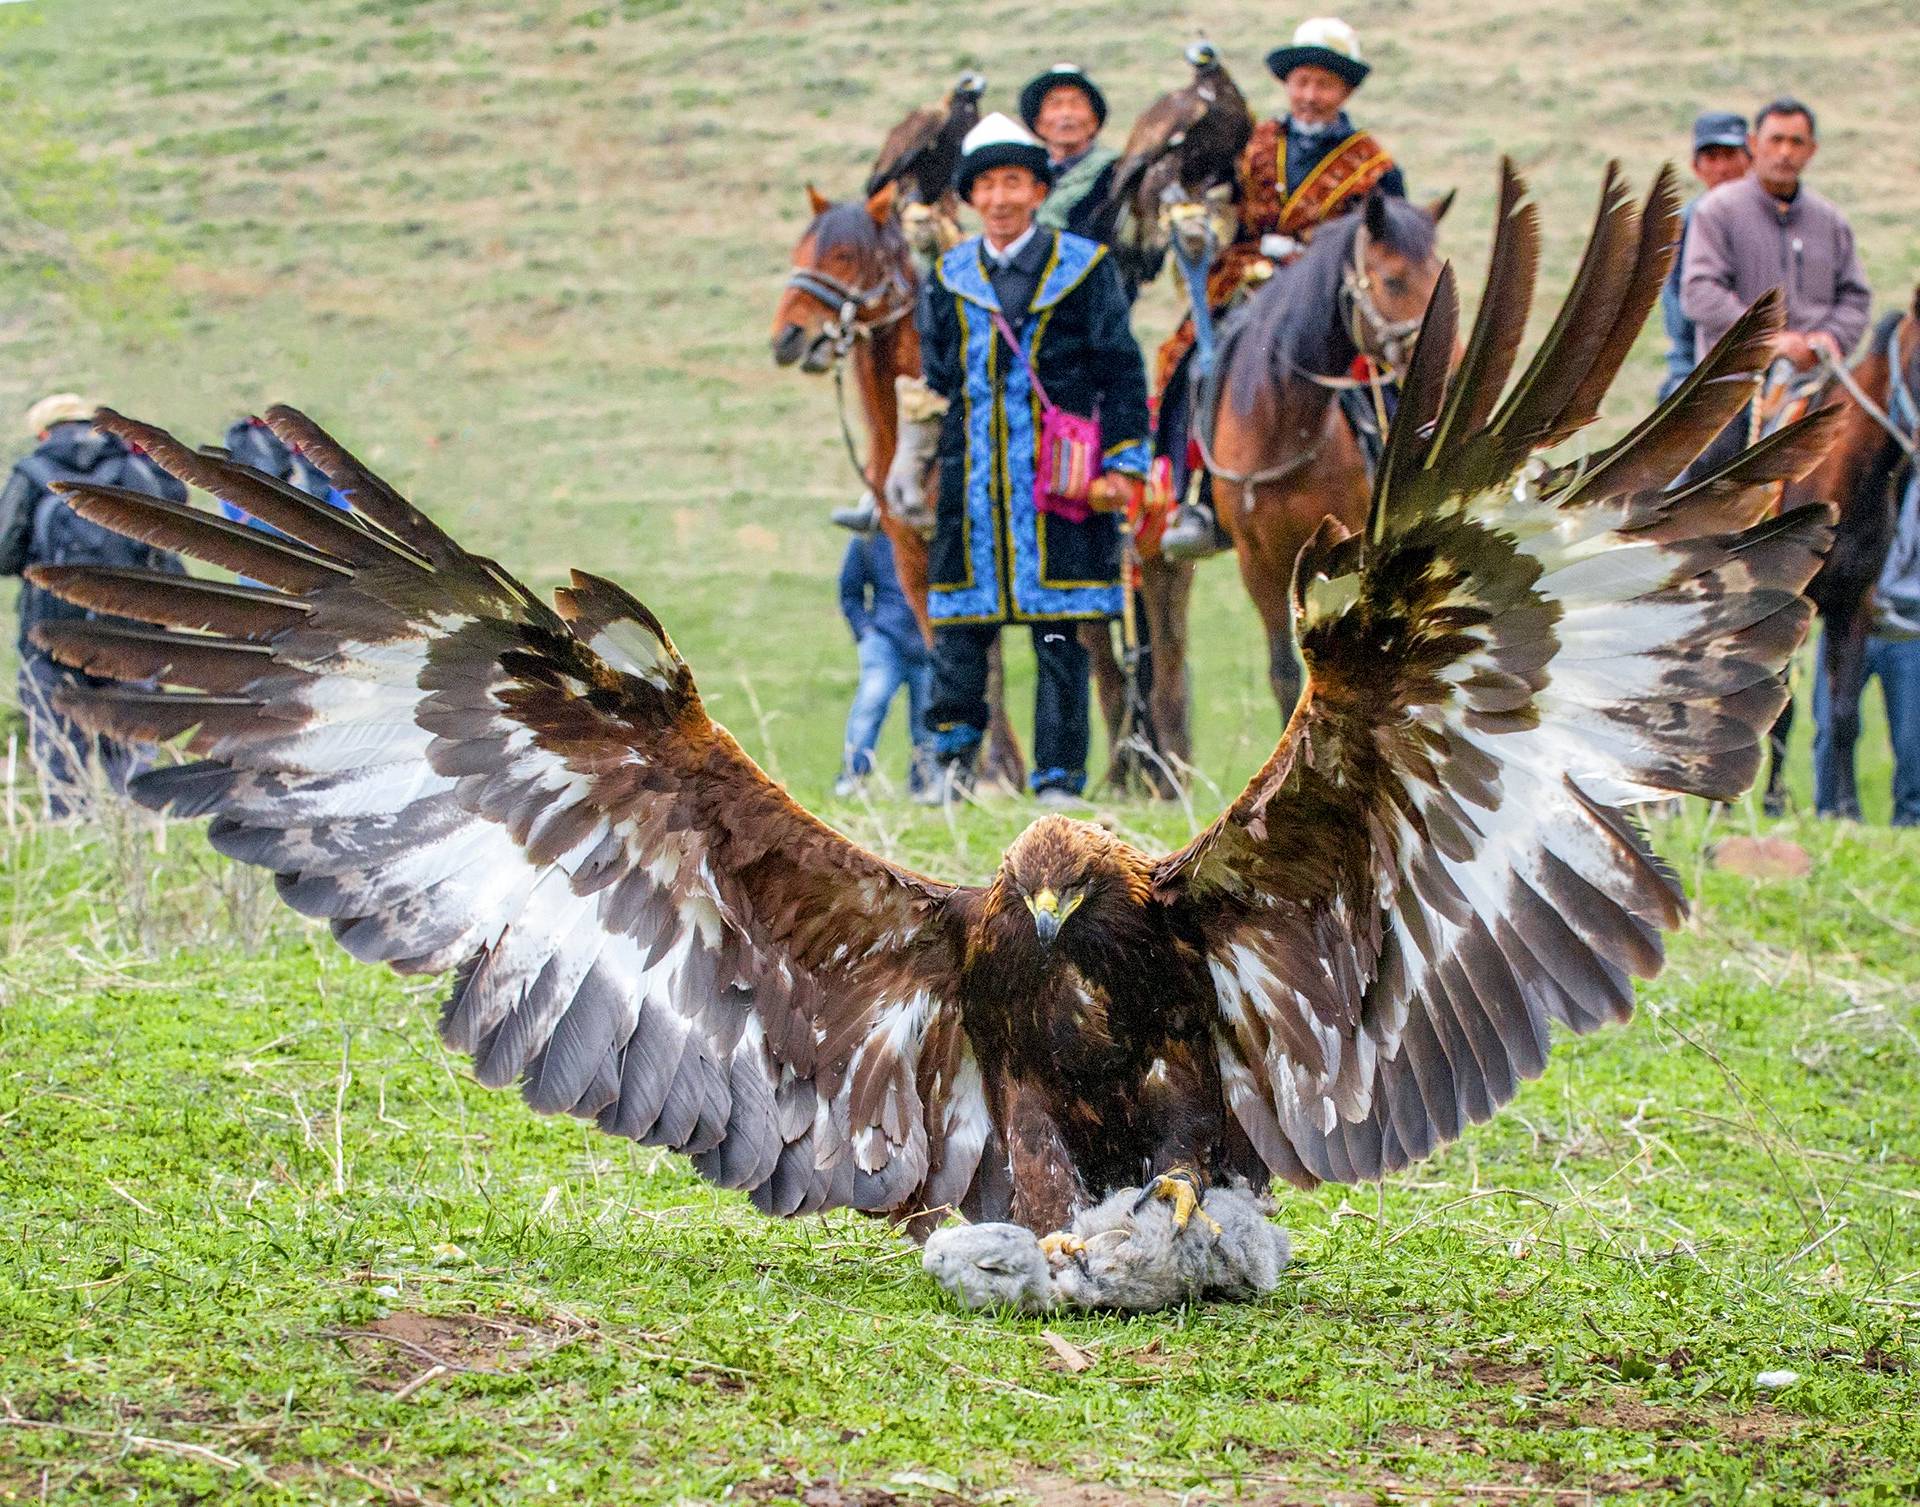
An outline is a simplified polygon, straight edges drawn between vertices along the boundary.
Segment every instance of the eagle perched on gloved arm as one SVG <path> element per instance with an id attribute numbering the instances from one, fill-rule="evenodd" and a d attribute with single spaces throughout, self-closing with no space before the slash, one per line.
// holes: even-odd
<path id="1" fill-rule="evenodd" d="M 534 1108 L 592 1118 L 607 1132 L 685 1151 L 704 1175 L 782 1216 L 846 1205 L 927 1226 L 945 1208 L 1052 1232 L 1111 1190 L 1141 1184 L 1356 1180 L 1401 1168 L 1487 1116 L 1544 1067 L 1554 1026 L 1583 1031 L 1626 1016 L 1684 902 L 1620 805 L 1677 791 L 1730 800 L 1749 784 L 1810 610 L 1800 595 L 1829 538 L 1823 507 L 1767 519 L 1768 484 L 1811 465 L 1828 420 L 1803 420 L 1682 490 L 1664 488 L 1746 400 L 1780 317 L 1775 297 L 1749 311 L 1669 400 L 1618 444 L 1557 470 L 1531 457 L 1590 420 L 1658 293 L 1677 236 L 1672 177 L 1636 207 L 1612 172 L 1568 306 L 1503 400 L 1531 295 L 1538 229 L 1509 168 L 1485 300 L 1451 383 L 1457 305 L 1450 272 L 1441 279 L 1408 372 L 1364 534 L 1342 539 L 1323 525 L 1295 575 L 1309 685 L 1271 759 L 1221 818 L 1180 852 L 1154 859 L 1092 825 L 1048 815 L 1023 833 L 984 886 L 942 884 L 867 853 L 799 809 L 705 713 L 691 675 L 653 612 L 612 584 L 582 573 L 548 606 L 491 561 L 467 552 L 297 412 L 268 416 L 350 500 L 350 514 L 110 412 L 98 420 L 178 476 L 281 530 L 261 534 L 207 511 L 108 488 L 70 485 L 67 500 L 89 520 L 263 582 L 258 587 L 100 567 L 37 567 L 35 583 L 120 622 L 49 623 L 40 641 L 64 663 L 125 684 L 72 690 L 66 709 L 119 739 L 183 739 L 197 761 L 142 776 L 138 799 L 175 815 L 209 816 L 216 848 L 273 871 L 286 902 L 327 922 L 354 956 L 409 972 L 457 971 L 441 1029 L 490 1086 L 518 1081 Z"/>
<path id="2" fill-rule="evenodd" d="M 1253 133 L 1254 119 L 1246 102 L 1212 44 L 1201 40 L 1188 47 L 1184 56 L 1195 72 L 1188 85 L 1160 96 L 1135 122 L 1112 178 L 1107 199 L 1094 214 L 1089 233 L 1112 248 L 1119 267 L 1134 286 L 1152 281 L 1165 261 L 1169 235 L 1162 214 L 1173 203 L 1203 203 L 1211 190 L 1230 198 L 1235 189 L 1239 159 Z"/>

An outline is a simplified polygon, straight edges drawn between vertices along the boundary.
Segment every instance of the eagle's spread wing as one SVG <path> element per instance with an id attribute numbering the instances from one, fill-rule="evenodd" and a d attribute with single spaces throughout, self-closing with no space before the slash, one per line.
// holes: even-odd
<path id="1" fill-rule="evenodd" d="M 152 627 L 65 621 L 45 628 L 41 642 L 64 663 L 129 684 L 75 689 L 65 706 L 85 724 L 121 739 L 184 739 L 201 761 L 144 775 L 133 791 L 146 805 L 210 816 L 217 849 L 274 871 L 283 899 L 327 921 L 350 953 L 415 973 L 459 969 L 442 1028 L 490 1086 L 520 1078 L 534 1108 L 595 1118 L 604 1130 L 690 1153 L 701 1173 L 780 1214 L 844 1205 L 870 1210 L 931 1207 L 960 1197 L 978 1160 L 984 1112 L 954 1000 L 959 940 L 950 891 L 861 851 L 794 805 L 705 714 L 689 672 L 651 612 L 611 584 L 578 573 L 553 610 L 490 561 L 467 553 L 302 416 L 283 408 L 271 424 L 321 466 L 354 508 L 343 514 L 220 455 L 192 453 L 163 432 L 105 413 L 99 422 L 181 477 L 275 526 L 278 538 L 190 507 L 107 488 L 71 486 L 67 500 L 89 520 L 260 580 L 258 587 L 84 566 L 38 569 L 36 581 L 74 602 Z"/>
<path id="2" fill-rule="evenodd" d="M 1409 1163 L 1488 1115 L 1545 1066 L 1551 1021 L 1582 1032 L 1631 1011 L 1632 981 L 1662 964 L 1660 932 L 1682 916 L 1682 891 L 1618 806 L 1678 791 L 1731 800 L 1752 781 L 1764 734 L 1786 695 L 1779 673 L 1806 630 L 1810 608 L 1800 595 L 1829 539 L 1824 506 L 1766 519 L 1767 483 L 1805 472 L 1817 458 L 1828 424 L 1818 415 L 1681 491 L 1661 490 L 1749 396 L 1779 310 L 1773 297 L 1751 309 L 1668 402 L 1617 446 L 1555 471 L 1528 457 L 1589 420 L 1657 295 L 1676 240 L 1676 193 L 1666 173 L 1638 209 L 1610 171 L 1598 223 L 1566 305 L 1531 365 L 1500 402 L 1527 311 L 1538 231 L 1509 167 L 1487 291 L 1457 376 L 1445 380 L 1458 314 L 1449 268 L 1430 306 L 1363 534 L 1340 542 L 1327 524 L 1302 555 L 1295 584 L 1309 684 L 1275 755 L 1221 820 L 1157 869 L 1157 891 L 1204 938 L 1218 1003 L 1216 1043 L 1228 1105 L 1269 1168 L 1299 1184 L 1375 1177 Z"/>

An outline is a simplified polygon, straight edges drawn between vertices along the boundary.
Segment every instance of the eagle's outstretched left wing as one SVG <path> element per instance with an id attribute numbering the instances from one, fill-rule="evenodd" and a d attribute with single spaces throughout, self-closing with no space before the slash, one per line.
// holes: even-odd
<path id="1" fill-rule="evenodd" d="M 1527 310 L 1536 236 L 1521 184 L 1508 167 L 1487 290 L 1458 375 L 1446 381 L 1458 314 L 1450 268 L 1433 298 L 1387 447 L 1365 535 L 1340 540 L 1328 524 L 1303 553 L 1294 581 L 1309 683 L 1273 758 L 1217 824 L 1157 868 L 1156 892 L 1204 942 L 1217 996 L 1216 1046 L 1227 1105 L 1271 1171 L 1302 1185 L 1377 1177 L 1424 1155 L 1492 1112 L 1545 1065 L 1551 1021 L 1582 1032 L 1631 1011 L 1632 982 L 1662 965 L 1661 929 L 1681 919 L 1682 892 L 1620 806 L 1677 792 L 1732 800 L 1751 783 L 1767 728 L 1787 695 L 1779 676 L 1811 612 L 1801 594 L 1829 540 L 1828 510 L 1818 505 L 1768 520 L 1769 484 L 1812 467 L 1829 428 L 1822 414 L 1776 435 L 1690 487 L 1663 490 L 1752 392 L 1780 306 L 1771 296 L 1749 311 L 1672 398 L 1617 446 L 1552 472 L 1528 457 L 1589 421 L 1656 296 L 1671 258 L 1676 214 L 1670 175 L 1636 209 L 1610 169 L 1598 223 L 1566 305 L 1534 360 L 1501 402 Z"/>
<path id="2" fill-rule="evenodd" d="M 604 1130 L 687 1152 L 703 1174 L 780 1215 L 842 1205 L 907 1213 L 957 1200 L 971 1179 L 987 1126 L 954 998 L 960 940 L 952 890 L 886 863 L 818 823 L 771 783 L 703 709 L 690 674 L 654 615 L 612 584 L 579 573 L 550 609 L 491 561 L 469 554 L 297 412 L 276 409 L 270 423 L 323 469 L 353 508 L 342 513 L 222 455 L 193 453 L 165 433 L 103 411 L 97 421 L 176 475 L 274 526 L 277 537 L 194 508 L 105 487 L 68 486 L 67 501 L 89 520 L 264 582 L 250 586 L 99 567 L 37 567 L 35 582 L 77 604 L 153 627 L 89 620 L 43 625 L 38 641 L 62 662 L 119 683 L 69 690 L 61 704 L 87 726 L 126 740 L 183 739 L 201 761 L 141 776 L 136 798 L 179 815 L 211 815 L 210 841 L 225 854 L 271 869 L 286 902 L 323 919 L 354 956 L 414 973 L 459 969 L 441 1029 L 491 1086 L 519 1079 L 534 1108 L 595 1118 Z"/>

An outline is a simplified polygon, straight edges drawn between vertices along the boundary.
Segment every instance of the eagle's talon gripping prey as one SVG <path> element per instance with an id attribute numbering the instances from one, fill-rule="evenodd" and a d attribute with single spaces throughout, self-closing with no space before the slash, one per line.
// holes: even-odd
<path id="1" fill-rule="evenodd" d="M 1039 1239 L 1040 1250 L 1051 1265 L 1057 1267 L 1069 1261 L 1083 1262 L 1087 1248 L 1084 1239 L 1068 1231 L 1055 1231 Z"/>
<path id="2" fill-rule="evenodd" d="M 1637 207 L 1609 168 L 1600 214 L 1567 306 L 1508 393 L 1538 260 L 1539 225 L 1507 166 L 1485 297 L 1452 378 L 1458 308 L 1451 272 L 1441 276 L 1407 372 L 1364 531 L 1342 539 L 1324 525 L 1300 556 L 1293 593 L 1307 687 L 1271 758 L 1221 817 L 1178 852 L 1154 858 L 1095 825 L 1049 814 L 1023 832 L 984 885 L 946 884 L 865 851 L 798 808 L 706 714 L 690 672 L 653 612 L 613 584 L 579 572 L 550 606 L 492 562 L 466 551 L 301 414 L 275 408 L 268 422 L 327 475 L 351 508 L 342 512 L 229 459 L 103 410 L 98 425 L 278 532 L 106 486 L 58 484 L 86 519 L 260 584 L 93 566 L 32 566 L 31 581 L 99 616 L 40 623 L 35 644 L 90 676 L 57 699 L 84 727 L 128 741 L 181 740 L 198 761 L 141 775 L 135 798 L 178 816 L 208 815 L 215 848 L 275 873 L 280 895 L 362 958 L 413 973 L 457 972 L 440 1029 L 493 1087 L 519 1080 L 533 1108 L 595 1119 L 604 1131 L 686 1152 L 703 1175 L 781 1216 L 849 1206 L 927 1231 L 951 1207 L 987 1231 L 1024 1227 L 1006 1253 L 1001 1291 L 1052 1300 L 1035 1231 L 1071 1230 L 1083 1246 L 1058 1272 L 1066 1300 L 1121 1306 L 1270 1289 L 1285 1248 L 1254 1206 L 1275 1177 L 1301 1187 L 1383 1177 L 1485 1119 L 1545 1068 L 1552 1026 L 1583 1032 L 1625 1017 L 1684 908 L 1680 887 L 1620 808 L 1678 792 L 1731 800 L 1749 785 L 1811 609 L 1800 595 L 1830 538 L 1824 507 L 1767 517 L 1773 485 L 1817 460 L 1834 409 L 1778 431 L 1696 484 L 1668 484 L 1745 403 L 1781 315 L 1775 294 L 1748 310 L 1667 402 L 1616 445 L 1513 485 L 1534 455 L 1589 423 L 1658 294 L 1678 235 L 1672 173 Z M 1174 1263 L 1149 1281 L 1119 1258 L 1145 1240 Z M 1190 1167 L 1132 1209 L 1140 1168 Z"/>
<path id="3" fill-rule="evenodd" d="M 1183 1169 L 1173 1169 L 1156 1177 L 1142 1192 L 1134 1207 L 1136 1214 L 1152 1199 L 1165 1199 L 1173 1204 L 1173 1225 L 1176 1231 L 1183 1231 L 1197 1212 L 1204 1227 L 1216 1238 L 1223 1233 L 1222 1226 L 1203 1210 L 1198 1183 L 1193 1174 Z"/>

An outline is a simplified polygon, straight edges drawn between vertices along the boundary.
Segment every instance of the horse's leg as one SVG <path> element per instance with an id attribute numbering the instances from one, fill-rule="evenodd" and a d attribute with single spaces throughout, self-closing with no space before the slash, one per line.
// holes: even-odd
<path id="1" fill-rule="evenodd" d="M 1015 791 L 1024 790 L 1027 772 L 1023 751 L 1006 711 L 1004 661 L 1002 636 L 996 636 L 989 652 L 987 695 L 989 714 L 983 774 L 988 779 L 1003 782 Z"/>
<path id="2" fill-rule="evenodd" d="M 881 516 L 882 527 L 893 547 L 896 573 L 901 590 L 914 614 L 926 641 L 931 647 L 932 637 L 928 609 L 928 553 L 926 541 L 915 531 L 890 514 L 883 512 Z"/>
<path id="3" fill-rule="evenodd" d="M 1856 782 L 1856 746 L 1861 728 L 1860 705 L 1864 691 L 1869 612 L 1856 610 L 1841 624 L 1828 623 L 1820 647 L 1826 669 L 1831 748 L 1831 809 L 1823 814 L 1859 821 L 1862 817 Z"/>
<path id="4" fill-rule="evenodd" d="M 1113 650 L 1111 633 L 1108 619 L 1081 622 L 1077 629 L 1079 640 L 1088 652 L 1094 690 L 1106 730 L 1109 761 L 1106 783 L 1116 791 L 1125 791 L 1128 779 L 1125 762 L 1119 746 L 1127 733 L 1125 723 L 1126 683 L 1124 670 Z"/>
<path id="5" fill-rule="evenodd" d="M 1190 699 L 1187 668 L 1189 604 L 1195 569 L 1193 562 L 1176 562 L 1157 556 L 1142 563 L 1141 600 L 1145 609 L 1153 658 L 1153 682 L 1148 704 L 1156 746 L 1178 771 L 1191 763 Z M 1157 787 L 1166 784 L 1165 771 L 1158 771 Z"/>
<path id="6" fill-rule="evenodd" d="M 1273 542 L 1244 531 L 1235 533 L 1236 555 L 1244 584 L 1265 627 L 1269 680 L 1283 723 L 1290 717 L 1304 684 L 1304 672 L 1295 648 L 1293 610 L 1286 584 L 1269 561 L 1294 557 L 1303 543 L 1305 536 L 1289 541 L 1287 547 L 1277 549 Z"/>

